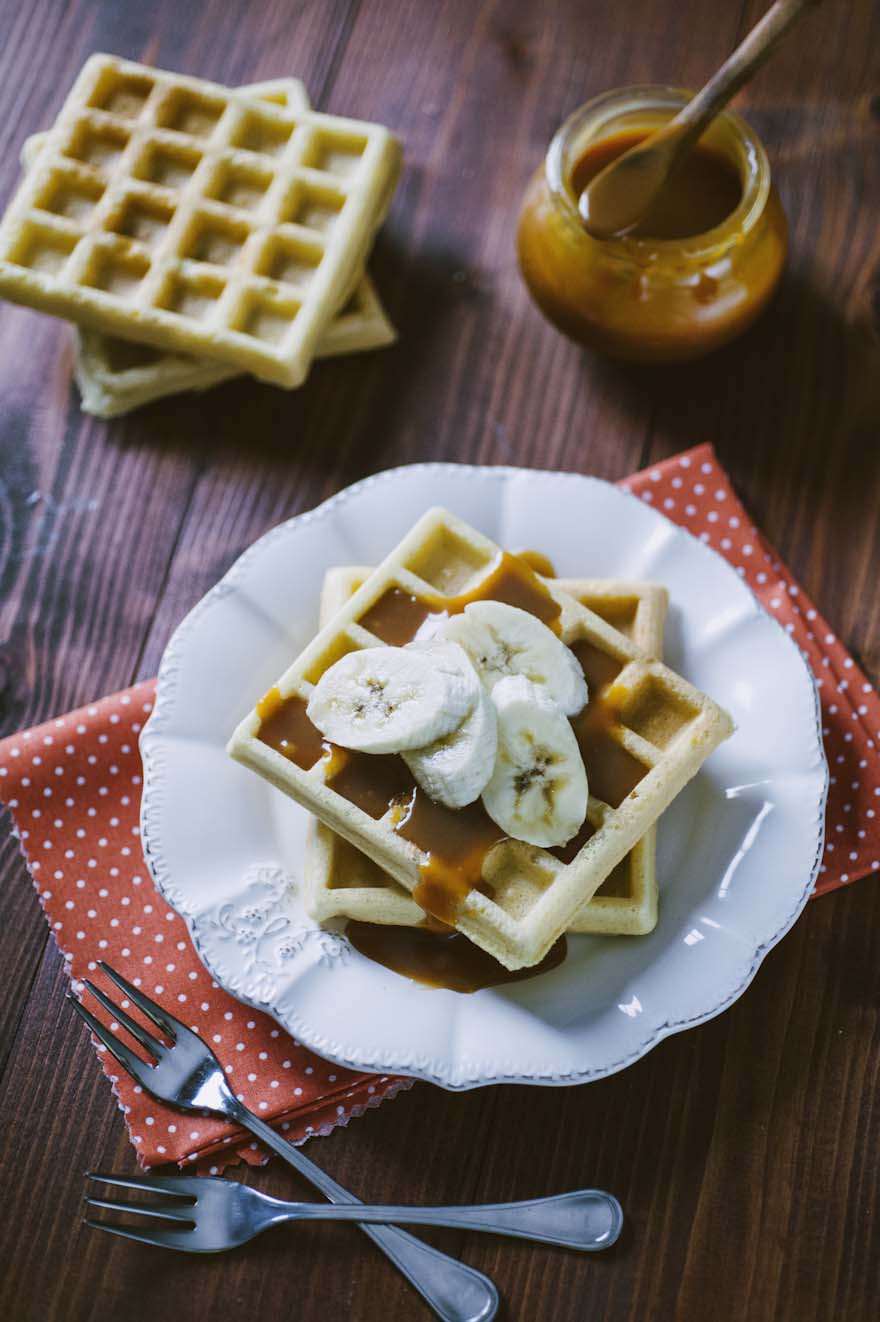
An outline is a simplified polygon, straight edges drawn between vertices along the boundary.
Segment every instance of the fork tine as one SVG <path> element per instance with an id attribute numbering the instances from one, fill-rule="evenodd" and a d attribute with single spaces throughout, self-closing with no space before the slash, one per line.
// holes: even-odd
<path id="1" fill-rule="evenodd" d="M 129 1015 L 112 1001 L 101 989 L 97 987 L 88 979 L 84 979 L 83 984 L 106 1010 L 124 1027 L 139 1044 L 157 1060 L 164 1049 L 163 1045 L 149 1033 Z"/>
<path id="2" fill-rule="evenodd" d="M 123 1043 L 119 1041 L 109 1029 L 78 1001 L 73 995 L 68 993 L 67 997 L 76 1013 L 84 1020 L 92 1032 L 124 1069 L 128 1071 L 143 1086 L 149 1087 L 148 1078 L 151 1068 Z"/>
<path id="3" fill-rule="evenodd" d="M 84 1200 L 88 1209 L 102 1208 L 110 1211 L 135 1214 L 149 1218 L 184 1221 L 194 1224 L 195 1210 L 192 1204 L 180 1206 L 138 1204 L 89 1197 Z"/>
<path id="4" fill-rule="evenodd" d="M 133 1189 L 169 1193 L 182 1197 L 197 1197 L 206 1184 L 210 1185 L 217 1182 L 211 1177 L 161 1176 L 122 1176 L 110 1173 L 96 1172 L 86 1172 L 85 1178 L 99 1183 Z"/>
<path id="5" fill-rule="evenodd" d="M 105 973 L 152 1022 L 174 1040 L 178 1029 L 182 1026 L 180 1022 L 161 1008 L 157 1003 L 143 993 L 103 960 L 99 960 L 98 965 Z"/>
<path id="6" fill-rule="evenodd" d="M 193 1252 L 204 1252 L 205 1250 L 197 1248 L 193 1242 L 193 1232 L 163 1229 L 149 1230 L 150 1229 L 138 1230 L 116 1223 L 99 1221 L 84 1217 L 84 1224 L 91 1228 L 149 1245 Z"/>

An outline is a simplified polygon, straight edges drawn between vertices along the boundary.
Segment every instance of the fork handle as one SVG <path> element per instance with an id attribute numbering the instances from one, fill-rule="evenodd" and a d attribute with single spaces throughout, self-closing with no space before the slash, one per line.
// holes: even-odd
<path id="1" fill-rule="evenodd" d="M 354 1220 L 452 1227 L 497 1233 L 584 1251 L 596 1251 L 610 1247 L 618 1238 L 623 1222 L 623 1213 L 617 1199 L 601 1190 L 586 1189 L 555 1196 L 488 1205 L 432 1207 L 403 1205 L 349 1207 L 294 1203 L 279 1208 L 275 1221 L 322 1220 Z"/>
<path id="2" fill-rule="evenodd" d="M 487 1276 L 430 1246 L 406 1232 L 385 1224 L 370 1225 L 358 1222 L 360 1228 L 385 1254 L 411 1283 L 443 1322 L 491 1322 L 498 1310 L 499 1298 L 495 1285 Z M 339 1206 L 361 1202 L 238 1101 L 226 1108 L 227 1116 L 251 1132 L 305 1178 L 332 1203 Z"/>

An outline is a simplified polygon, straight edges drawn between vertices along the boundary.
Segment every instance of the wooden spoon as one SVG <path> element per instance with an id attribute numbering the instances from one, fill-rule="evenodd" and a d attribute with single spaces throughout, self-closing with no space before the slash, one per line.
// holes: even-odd
<path id="1" fill-rule="evenodd" d="M 587 232 L 599 239 L 625 234 L 634 229 L 657 197 L 678 160 L 691 148 L 715 116 L 768 58 L 785 35 L 805 10 L 818 4 L 822 0 L 777 0 L 709 81 L 669 123 L 607 165 L 590 182 L 579 198 L 579 211 Z"/>

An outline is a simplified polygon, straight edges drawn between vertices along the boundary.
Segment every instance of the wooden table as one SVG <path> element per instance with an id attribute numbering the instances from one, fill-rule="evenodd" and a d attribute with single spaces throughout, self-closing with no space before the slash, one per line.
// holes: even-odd
<path id="1" fill-rule="evenodd" d="M 792 226 L 791 266 L 774 308 L 744 340 L 706 362 L 678 369 L 620 368 L 587 355 L 549 329 L 530 305 L 517 273 L 512 239 L 519 198 L 555 127 L 576 104 L 607 87 L 648 80 L 698 85 L 765 7 L 665 0 L 607 4 L 379 0 L 104 3 L 5 0 L 0 68 L 3 198 L 12 188 L 22 138 L 49 123 L 84 57 L 97 48 L 234 83 L 295 73 L 305 78 L 317 107 L 389 123 L 405 138 L 408 165 L 374 258 L 374 273 L 401 336 L 397 349 L 316 366 L 306 387 L 290 395 L 242 381 L 105 424 L 81 414 L 71 384 L 71 336 L 56 321 L 5 305 L 0 312 L 2 479 L 0 483 L 0 713 L 5 734 L 154 673 L 171 628 L 256 536 L 368 472 L 425 458 L 572 469 L 612 479 L 704 439 L 713 440 L 751 511 L 875 680 L 880 676 L 880 599 L 875 580 L 880 531 L 878 202 L 880 198 L 880 11 L 871 0 L 827 4 L 741 99 L 767 146 Z M 870 878 L 811 906 L 739 1002 L 716 1021 L 667 1041 L 617 1078 L 569 1090 L 493 1088 L 457 1097 L 423 1085 L 308 1149 L 336 1177 L 370 1200 L 500 1200 L 593 1183 L 615 1190 L 629 1215 L 625 1235 L 611 1254 L 590 1258 L 450 1232 L 436 1240 L 498 1280 L 508 1318 L 743 1322 L 875 1319 L 880 1281 L 878 1122 L 880 888 Z M 4 830 L 0 900 L 2 1175 L 0 1316 L 14 1322 L 201 1322 L 209 1318 L 427 1318 L 416 1296 L 350 1228 L 280 1230 L 221 1260 L 164 1255 L 79 1229 L 83 1170 L 136 1167 L 119 1115 L 79 1023 L 64 1004 L 65 978 L 16 847 Z M 279 1194 L 301 1189 L 278 1163 L 244 1178 Z"/>

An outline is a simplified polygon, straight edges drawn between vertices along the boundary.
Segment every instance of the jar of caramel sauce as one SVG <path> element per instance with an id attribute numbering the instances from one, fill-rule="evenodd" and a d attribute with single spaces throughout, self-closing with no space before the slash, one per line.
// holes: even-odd
<path id="1" fill-rule="evenodd" d="M 560 128 L 527 189 L 519 219 L 518 252 L 521 271 L 532 296 L 547 318 L 572 339 L 613 356 L 640 361 L 671 361 L 698 357 L 733 339 L 753 322 L 773 294 L 783 269 L 787 242 L 787 226 L 762 144 L 744 120 L 730 110 L 720 114 L 682 162 L 655 204 L 630 235 L 606 240 L 595 239 L 582 227 L 577 204 L 581 190 L 605 165 L 670 120 L 690 97 L 686 91 L 659 86 L 642 86 L 607 93 L 577 110 Z"/>

